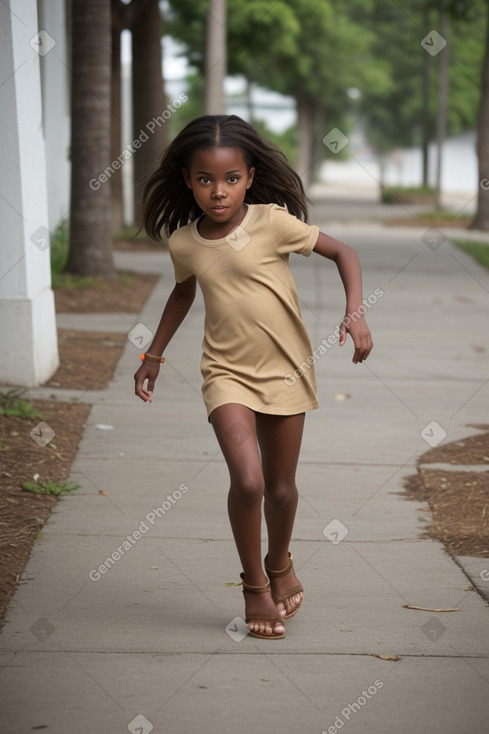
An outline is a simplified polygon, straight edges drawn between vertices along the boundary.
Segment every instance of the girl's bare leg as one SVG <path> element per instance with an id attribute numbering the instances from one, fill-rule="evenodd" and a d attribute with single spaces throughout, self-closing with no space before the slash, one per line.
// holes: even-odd
<path id="1" fill-rule="evenodd" d="M 277 416 L 257 413 L 257 435 L 262 457 L 262 466 L 265 484 L 265 498 L 264 507 L 268 533 L 268 545 L 267 566 L 274 570 L 284 569 L 289 561 L 288 550 L 297 508 L 298 494 L 295 479 L 304 425 L 304 413 L 290 416 Z M 272 587 L 276 596 L 282 596 L 299 583 L 293 571 L 283 577 L 271 579 Z M 284 603 L 277 606 L 282 615 L 289 614 L 301 604 L 303 596 L 302 592 L 291 596 Z"/>
<path id="2" fill-rule="evenodd" d="M 247 584 L 254 586 L 261 586 L 269 582 L 263 570 L 261 555 L 261 514 L 265 485 L 256 436 L 256 421 L 254 411 L 240 404 L 230 403 L 217 408 L 211 413 L 210 420 L 227 464 L 230 476 L 230 488 L 228 498 L 228 509 L 230 521 L 238 552 Z M 246 594 L 246 604 L 247 616 L 260 619 L 260 615 L 270 618 L 277 617 L 277 608 L 273 601 L 271 592 L 256 594 Z M 266 621 L 253 623 L 253 631 L 268 634 L 281 634 L 284 630 L 283 624 Z"/>

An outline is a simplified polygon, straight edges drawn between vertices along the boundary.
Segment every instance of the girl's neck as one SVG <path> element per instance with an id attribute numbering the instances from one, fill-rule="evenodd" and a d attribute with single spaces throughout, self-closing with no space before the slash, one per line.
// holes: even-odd
<path id="1" fill-rule="evenodd" d="M 216 222 L 206 215 L 201 216 L 198 220 L 197 225 L 197 231 L 204 239 L 220 239 L 224 238 L 240 225 L 247 213 L 248 209 L 248 205 L 243 203 L 238 211 L 233 216 L 231 219 L 223 223 Z"/>

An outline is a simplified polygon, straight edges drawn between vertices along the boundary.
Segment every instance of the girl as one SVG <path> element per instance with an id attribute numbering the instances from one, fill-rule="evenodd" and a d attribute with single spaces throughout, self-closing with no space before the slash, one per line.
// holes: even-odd
<path id="1" fill-rule="evenodd" d="M 296 614 L 303 600 L 303 588 L 295 574 L 289 547 L 298 499 L 295 477 L 306 411 L 318 407 L 314 369 L 307 359 L 313 351 L 302 319 L 296 289 L 287 261 L 291 251 L 308 256 L 312 251 L 335 262 L 346 291 L 346 313 L 340 327 L 339 345 L 344 345 L 349 332 L 354 344 L 353 363 L 365 361 L 372 348 L 371 335 L 363 317 L 352 320 L 347 316 L 362 304 L 361 272 L 357 254 L 352 248 L 320 232 L 318 227 L 307 225 L 307 201 L 300 177 L 289 167 L 284 155 L 236 115 L 205 115 L 188 124 L 165 150 L 159 167 L 144 188 L 143 223 L 150 237 L 160 240 L 163 227 L 169 236 L 169 247 L 177 282 L 170 295 L 152 343 L 134 377 L 136 396 L 151 403 L 163 352 L 193 304 L 197 279 L 205 301 L 205 320 L 202 362 L 203 396 L 208 415 L 231 475 L 227 509 L 243 570 L 241 574 L 248 629 L 255 638 L 278 639 L 285 637 L 284 621 Z M 262 501 L 268 534 L 268 551 L 263 568 L 261 556 L 261 523 Z"/>

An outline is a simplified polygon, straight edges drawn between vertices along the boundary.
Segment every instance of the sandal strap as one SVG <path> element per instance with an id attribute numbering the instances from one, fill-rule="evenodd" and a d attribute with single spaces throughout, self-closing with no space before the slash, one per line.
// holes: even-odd
<path id="1" fill-rule="evenodd" d="M 276 604 L 283 603 L 292 597 L 300 593 L 304 592 L 303 586 L 300 583 L 299 585 L 289 588 L 282 596 L 278 597 L 273 597 Z"/>
<path id="2" fill-rule="evenodd" d="M 256 586 L 250 585 L 245 582 L 245 578 L 244 573 L 240 573 L 240 578 L 242 579 L 241 584 L 243 587 L 243 592 L 257 593 L 257 594 L 261 593 L 265 593 L 269 591 L 271 587 L 269 582 L 261 586 Z"/>
<path id="3" fill-rule="evenodd" d="M 284 576 L 288 574 L 292 568 L 293 562 L 293 556 L 291 552 L 288 552 L 289 560 L 285 568 L 281 570 L 276 571 L 269 568 L 267 564 L 267 560 L 265 557 L 265 567 L 267 574 L 270 578 L 279 578 Z"/>

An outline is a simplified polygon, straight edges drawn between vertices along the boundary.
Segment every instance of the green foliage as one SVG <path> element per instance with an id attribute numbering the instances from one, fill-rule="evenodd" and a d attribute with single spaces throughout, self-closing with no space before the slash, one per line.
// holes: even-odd
<path id="1" fill-rule="evenodd" d="M 23 489 L 37 494 L 46 495 L 54 495 L 59 496 L 59 495 L 71 492 L 76 489 L 78 489 L 81 485 L 73 483 L 67 484 L 63 482 L 56 482 L 39 478 L 36 482 L 25 482 L 21 485 Z"/>
<path id="2" fill-rule="evenodd" d="M 382 0 L 280 0 L 271 4 L 262 0 L 228 0 L 228 69 L 230 74 L 242 74 L 252 82 L 295 98 L 299 107 L 314 119 L 315 156 L 327 154 L 327 150 L 319 144 L 326 132 L 334 127 L 347 131 L 360 127 L 378 151 L 420 145 L 423 133 L 423 76 L 429 70 L 429 100 L 427 114 L 430 139 L 434 139 L 437 107 L 439 55 L 431 56 L 420 43 L 424 37 L 439 26 L 441 9 L 448 13 L 449 25 L 447 51 L 450 55 L 449 85 L 448 134 L 452 135 L 476 127 L 480 95 L 480 74 L 485 45 L 487 0 L 406 0 L 402 3 L 386 3 Z M 166 30 L 187 46 L 189 59 L 196 71 L 187 103 L 176 122 L 182 125 L 202 113 L 205 27 L 208 3 L 197 3 L 193 0 L 168 0 L 171 10 L 166 22 Z M 354 99 L 348 94 L 351 89 L 359 90 L 359 99 Z"/>
<path id="3" fill-rule="evenodd" d="M 258 120 L 254 120 L 253 125 L 263 137 L 278 146 L 285 155 L 290 165 L 294 167 L 296 163 L 297 153 L 297 130 L 294 126 L 281 133 L 277 133 L 271 130 L 267 127 L 265 122 Z"/>
<path id="4" fill-rule="evenodd" d="M 7 417 L 18 417 L 27 420 L 41 419 L 44 417 L 42 413 L 34 408 L 31 404 L 17 397 L 14 391 L 7 393 L 0 393 L 0 415 Z"/>
<path id="5" fill-rule="evenodd" d="M 64 217 L 58 224 L 53 235 L 52 234 L 50 245 L 51 271 L 53 276 L 56 274 L 61 273 L 67 264 L 69 253 L 69 220 Z"/>
<path id="6" fill-rule="evenodd" d="M 472 241 L 473 240 L 463 240 L 455 239 L 450 241 L 464 251 L 471 255 L 474 259 L 485 267 L 489 268 L 489 243 Z"/>
<path id="7" fill-rule="evenodd" d="M 449 80 L 448 135 L 476 127 L 480 93 L 480 74 L 485 45 L 485 30 L 486 0 L 474 0 L 470 3 L 436 0 L 432 2 L 409 0 L 397 5 L 374 0 L 374 13 L 364 15 L 364 23 L 373 33 L 373 65 L 376 59 L 388 67 L 390 82 L 379 95 L 368 87 L 360 87 L 363 94 L 363 110 L 368 138 L 381 152 L 395 147 L 420 145 L 422 137 L 423 100 L 422 95 L 424 70 L 428 69 L 430 80 L 429 107 L 429 138 L 434 139 L 437 107 L 439 55 L 430 56 L 421 45 L 422 39 L 432 30 L 436 30 L 440 22 L 440 9 L 444 8 L 449 13 L 449 29 L 446 48 L 441 53 L 450 53 Z"/>
<path id="8" fill-rule="evenodd" d="M 52 282 L 53 288 L 60 288 L 73 290 L 90 287 L 102 293 L 109 290 L 110 287 L 104 279 L 93 276 L 82 276 L 68 272 L 52 273 Z M 116 271 L 116 277 L 121 284 L 128 285 L 131 283 L 131 276 L 130 272 Z"/>

